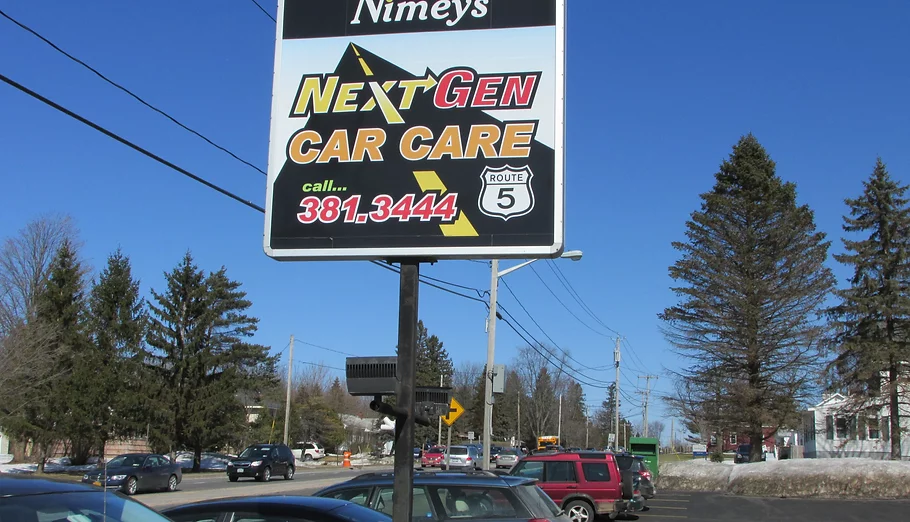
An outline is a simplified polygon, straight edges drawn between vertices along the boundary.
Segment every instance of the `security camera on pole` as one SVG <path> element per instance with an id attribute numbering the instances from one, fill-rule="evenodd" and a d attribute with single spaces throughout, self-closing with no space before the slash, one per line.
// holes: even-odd
<path id="1" fill-rule="evenodd" d="M 483 444 L 484 457 L 482 461 L 483 470 L 489 470 L 490 466 L 489 458 L 491 445 L 493 395 L 493 380 L 496 376 L 494 368 L 495 336 L 497 313 L 498 279 L 508 274 L 533 263 L 538 259 L 529 260 L 499 272 L 499 259 L 493 259 L 491 265 L 490 311 L 487 326 L 488 339 L 487 358 L 485 373 Z M 560 257 L 577 261 L 582 258 L 583 252 L 578 250 L 564 251 Z"/>

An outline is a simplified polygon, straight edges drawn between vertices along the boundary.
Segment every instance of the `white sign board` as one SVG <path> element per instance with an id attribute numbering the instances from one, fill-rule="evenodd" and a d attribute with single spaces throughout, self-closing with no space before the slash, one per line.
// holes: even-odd
<path id="1" fill-rule="evenodd" d="M 279 0 L 273 82 L 264 243 L 265 254 L 280 260 L 426 258 L 537 258 L 558 256 L 563 251 L 564 209 L 565 0 Z"/>

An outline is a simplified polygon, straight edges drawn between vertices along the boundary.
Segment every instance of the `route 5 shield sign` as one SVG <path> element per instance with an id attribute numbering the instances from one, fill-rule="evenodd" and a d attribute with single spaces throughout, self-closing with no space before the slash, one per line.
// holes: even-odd
<path id="1" fill-rule="evenodd" d="M 481 176 L 482 186 L 479 199 L 479 209 L 488 216 L 498 217 L 506 221 L 511 218 L 526 215 L 533 210 L 535 201 L 531 182 L 533 174 L 528 166 L 517 168 L 507 165 L 500 168 L 485 168 Z"/>

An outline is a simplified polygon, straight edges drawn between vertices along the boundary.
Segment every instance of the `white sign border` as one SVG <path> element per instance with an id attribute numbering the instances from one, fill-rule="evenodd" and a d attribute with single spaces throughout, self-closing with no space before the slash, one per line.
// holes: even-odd
<path id="1" fill-rule="evenodd" d="M 559 257 L 563 253 L 565 225 L 565 154 L 566 128 L 565 124 L 566 58 L 566 0 L 556 0 L 556 80 L 554 125 L 555 129 L 554 158 L 554 240 L 552 245 L 484 246 L 361 248 L 275 249 L 270 246 L 273 191 L 273 177 L 268 176 L 266 191 L 265 226 L 263 241 L 263 248 L 266 255 L 278 261 L 363 260 L 383 260 L 404 258 L 453 259 L 531 258 Z M 276 39 L 270 124 L 269 151 L 269 173 L 272 168 L 273 140 L 276 136 L 279 78 L 283 37 L 284 0 L 279 0 L 276 27 Z M 279 164 L 284 165 L 284 157 Z"/>

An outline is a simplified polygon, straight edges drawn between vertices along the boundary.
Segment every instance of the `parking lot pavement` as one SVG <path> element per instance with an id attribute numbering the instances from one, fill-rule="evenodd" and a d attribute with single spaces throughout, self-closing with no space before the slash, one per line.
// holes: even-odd
<path id="1" fill-rule="evenodd" d="M 777 522 L 854 522 L 874 520 L 889 521 L 910 520 L 910 500 L 859 500 L 759 498 L 710 493 L 667 492 L 661 491 L 656 498 L 647 501 L 648 509 L 625 519 L 646 522 L 673 522 L 683 520 L 729 522 L 762 522 L 770 520 Z"/>

